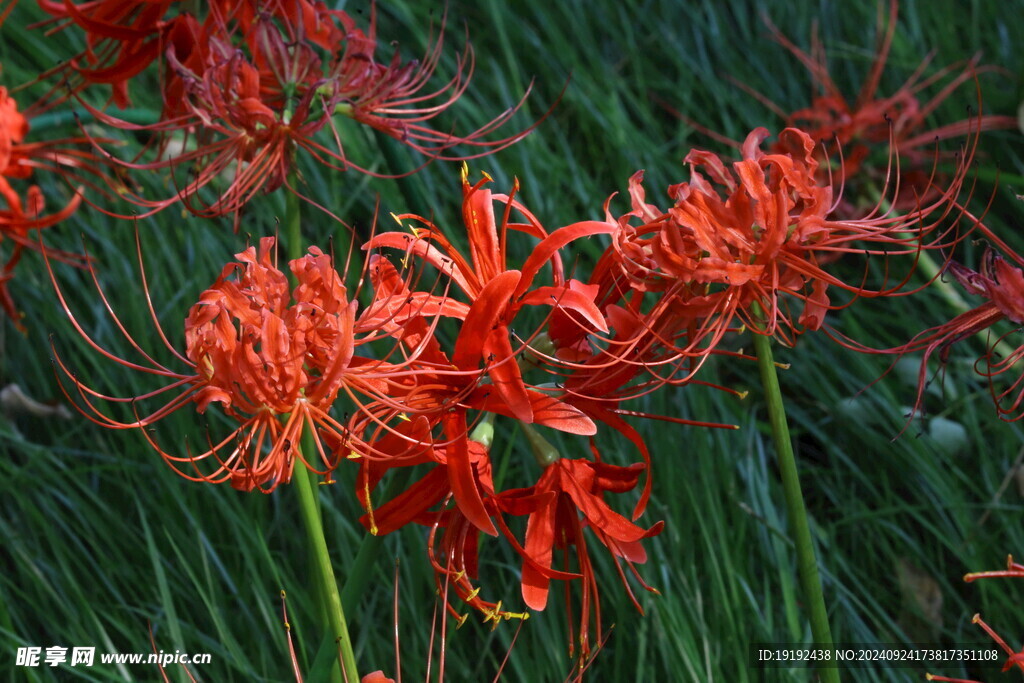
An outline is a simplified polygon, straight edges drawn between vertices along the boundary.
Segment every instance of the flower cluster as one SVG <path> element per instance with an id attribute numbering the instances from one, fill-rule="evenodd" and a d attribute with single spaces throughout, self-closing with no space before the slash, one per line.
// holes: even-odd
<path id="1" fill-rule="evenodd" d="M 647 203 L 639 172 L 630 180 L 631 211 L 617 218 L 606 201 L 603 220 L 586 220 L 550 230 L 517 198 L 518 184 L 507 194 L 492 193 L 488 175 L 473 183 L 463 168 L 462 216 L 468 248 L 450 231 L 417 214 L 396 215 L 401 230 L 377 234 L 365 244 L 364 283 L 373 290 L 361 308 L 348 294 L 330 258 L 315 248 L 289 265 L 295 285 L 274 265 L 272 237 L 238 255 L 191 309 L 185 323 L 185 353 L 172 352 L 188 371 L 173 372 L 132 343 L 144 363 L 107 355 L 126 366 L 171 380 L 165 388 L 140 397 L 109 399 L 133 404 L 175 390 L 177 396 L 129 423 L 106 416 L 93 399 L 108 399 L 79 381 L 61 361 L 92 419 L 111 428 L 147 427 L 190 402 L 202 413 L 216 404 L 239 425 L 200 453 L 173 456 L 146 436 L 169 463 L 189 478 L 269 491 L 289 479 L 297 461 L 326 479 L 345 461 L 358 464 L 355 495 L 364 511 L 362 522 L 372 534 L 387 534 L 414 522 L 430 527 L 429 556 L 443 594 L 449 591 L 494 622 L 522 615 L 485 598 L 477 584 L 482 534 L 504 538 L 522 559 L 521 590 L 524 605 L 537 611 L 547 606 L 552 580 L 582 582 L 578 648 L 584 658 L 592 652 L 591 632 L 601 632 L 599 591 L 591 551 L 600 544 L 648 590 L 634 567 L 647 559 L 641 543 L 663 527 L 638 525 L 651 493 L 651 454 L 640 433 L 623 418 L 646 415 L 622 405 L 663 385 L 699 382 L 698 370 L 712 354 L 743 355 L 719 349 L 719 341 L 742 326 L 789 342 L 800 330 L 822 328 L 833 286 L 867 297 L 897 293 L 906 278 L 873 289 L 844 283 L 820 266 L 818 253 L 846 250 L 912 258 L 923 249 L 954 245 L 960 236 L 943 225 L 962 178 L 938 194 L 940 199 L 904 216 L 883 213 L 859 220 L 832 220 L 833 189 L 817 182 L 813 142 L 795 128 L 781 134 L 803 150 L 800 155 L 762 152 L 767 130 L 753 131 L 731 169 L 709 151 L 690 152 L 690 180 L 668 188 L 674 204 L 666 211 Z M 529 485 L 504 489 L 497 484 L 492 449 L 498 417 L 517 421 L 533 452 Z M 608 246 L 587 281 L 567 275 L 563 256 L 587 239 L 607 239 Z M 637 462 L 613 465 L 595 438 L 601 425 L 623 436 L 636 447 Z M 589 456 L 568 456 L 551 441 L 589 436 Z M 518 268 L 510 264 L 510 238 L 532 239 L 530 256 Z M 640 489 L 630 518 L 616 511 L 608 498 Z M 382 484 L 388 477 L 408 482 L 384 494 Z M 670 422 L 701 425 L 682 416 L 664 416 Z M 621 579 L 639 610 L 624 570 Z"/>
<path id="2" fill-rule="evenodd" d="M 113 85 L 113 102 L 121 108 L 129 105 L 128 83 L 153 62 L 160 62 L 163 108 L 158 122 L 144 125 L 129 122 L 82 102 L 103 125 L 156 135 L 152 157 L 116 161 L 134 171 L 170 171 L 176 192 L 168 198 L 149 198 L 127 186 L 119 192 L 149 215 L 181 200 L 194 213 L 204 216 L 235 214 L 255 195 L 286 185 L 300 149 L 322 165 L 392 178 L 412 171 L 381 172 L 375 164 L 364 166 L 345 151 L 345 119 L 366 125 L 418 152 L 423 159 L 468 159 L 496 151 L 521 139 L 532 127 L 502 138 L 493 135 L 520 107 L 515 105 L 476 130 L 462 135 L 432 127 L 430 121 L 449 108 L 466 90 L 474 69 L 474 55 L 469 45 L 457 60 L 456 72 L 438 89 L 427 88 L 443 55 L 444 27 L 420 59 L 404 63 L 397 53 L 389 60 L 379 59 L 374 10 L 365 31 L 353 17 L 318 0 L 255 0 L 207 3 L 201 16 L 186 12 L 173 0 L 134 2 L 93 1 L 79 4 L 40 1 L 62 29 L 74 25 L 86 33 L 87 50 L 66 64 L 78 92 L 90 84 L 107 83 Z"/>
<path id="3" fill-rule="evenodd" d="M 346 461 L 359 463 L 357 496 L 366 511 L 363 521 L 372 533 L 385 534 L 414 521 L 434 528 L 431 556 L 439 575 L 464 601 L 496 620 L 517 616 L 482 598 L 475 586 L 479 532 L 505 536 L 523 557 L 523 597 L 529 608 L 544 608 L 551 578 L 585 582 L 580 643 L 585 653 L 590 619 L 599 625 L 596 582 L 583 530 L 587 529 L 618 559 L 632 566 L 646 557 L 637 542 L 659 531 L 662 525 L 644 528 L 613 511 L 604 497 L 636 489 L 647 465 L 615 466 L 595 458 L 561 459 L 557 450 L 537 448 L 541 468 L 534 486 L 500 491 L 494 486 L 488 438 L 480 428 L 500 416 L 518 420 L 544 445 L 542 430 L 592 437 L 598 429 L 584 400 L 553 383 L 530 380 L 530 374 L 546 379 L 540 355 L 528 355 L 529 344 L 514 333 L 537 307 L 570 320 L 587 332 L 609 332 L 608 321 L 593 302 L 594 290 L 566 277 L 558 251 L 578 239 L 614 229 L 602 221 L 580 222 L 548 233 L 515 198 L 489 192 L 486 179 L 474 185 L 464 180 L 463 209 L 474 247 L 466 258 L 426 219 L 410 233 L 383 233 L 365 246 L 372 251 L 398 246 L 424 263 L 399 270 L 385 256 L 372 252 L 366 260 L 366 282 L 373 290 L 369 303 L 361 308 L 347 293 L 330 257 L 316 249 L 289 264 L 295 287 L 273 262 L 274 240 L 269 238 L 239 254 L 190 310 L 185 322 L 185 352 L 177 352 L 161 327 L 158 335 L 185 371 L 171 369 L 131 340 L 142 361 L 119 357 L 102 349 L 72 315 L 72 322 L 94 347 L 121 365 L 162 378 L 167 386 L 137 397 L 110 397 L 87 386 L 59 359 L 82 409 L 93 421 L 111 428 L 140 428 L 162 457 L 186 478 L 268 491 L 289 480 L 297 463 L 330 481 L 332 471 Z M 190 403 L 202 414 L 215 406 L 238 424 L 225 435 L 209 438 L 201 453 L 171 454 L 149 434 L 150 426 Z M 378 502 L 377 486 L 390 470 L 418 466 L 419 480 L 387 502 Z M 533 257 L 518 270 L 505 264 L 506 237 L 515 230 L 539 239 Z M 421 291 L 422 269 L 437 267 L 447 276 L 445 291 Z M 575 571 L 552 568 L 555 546 L 579 557 Z M 129 403 L 135 416 L 130 422 L 110 416 L 101 403 Z M 439 328 L 454 323 L 458 329 L 453 346 L 445 349 Z M 526 518 L 526 536 L 520 536 L 507 520 Z M 163 397 L 157 408 L 140 415 L 139 405 Z"/>
<path id="4" fill-rule="evenodd" d="M 130 340 L 145 364 L 125 360 L 103 350 L 71 316 L 76 328 L 96 349 L 125 366 L 170 380 L 169 385 L 143 396 L 123 399 L 101 395 L 78 380 L 58 358 L 59 363 L 72 379 L 85 415 L 97 423 L 110 428 L 140 428 L 153 447 L 183 476 L 196 481 L 227 482 L 242 490 L 258 489 L 268 492 L 290 479 L 297 457 L 309 468 L 329 478 L 338 458 L 326 452 L 319 438 L 324 434 L 340 436 L 346 429 L 328 413 L 339 392 L 360 390 L 372 393 L 384 376 L 400 371 L 403 366 L 362 357 L 356 351 L 376 333 L 372 317 L 359 316 L 356 302 L 348 300 L 339 275 L 333 270 L 332 259 L 315 248 L 289 265 L 298 285 L 290 289 L 287 278 L 272 261 L 274 238 L 264 238 L 258 247 L 241 252 L 190 310 L 185 322 L 185 354 L 177 352 L 158 323 L 158 335 L 174 357 L 188 368 L 183 372 L 170 369 Z M 158 445 L 145 428 L 191 402 L 201 414 L 215 403 L 240 424 L 225 437 L 211 442 L 204 452 L 173 455 Z M 127 423 L 111 417 L 95 404 L 95 399 L 131 403 L 179 391 L 160 407 Z M 299 445 L 305 431 L 315 437 L 317 458 L 300 452 Z M 58 288 L 61 300 L 67 310 L 66 300 Z"/>
<path id="5" fill-rule="evenodd" d="M 790 345 L 802 331 L 821 329 L 829 311 L 849 304 L 832 304 L 829 289 L 841 289 L 856 297 L 887 296 L 909 292 L 907 272 L 895 277 L 887 265 L 878 286 L 869 286 L 869 273 L 854 283 L 843 282 L 826 266 L 835 253 L 863 254 L 881 261 L 902 256 L 913 262 L 923 249 L 950 249 L 965 236 L 956 230 L 959 216 L 952 203 L 964 181 L 963 166 L 951 184 L 935 192 L 936 199 L 906 214 L 877 210 L 860 219 L 835 219 L 832 214 L 841 199 L 817 175 L 816 146 L 808 133 L 789 127 L 778 136 L 783 143 L 772 148 L 800 149 L 800 154 L 761 151 L 768 133 L 764 128 L 753 131 L 742 146 L 743 158 L 728 168 L 719 156 L 700 150 L 691 151 L 684 160 L 690 165 L 691 179 L 667 189 L 674 203 L 667 211 L 647 203 L 640 173 L 629 181 L 633 210 L 616 221 L 618 226 L 600 272 L 602 291 L 629 297 L 633 310 L 645 310 L 639 300 L 644 296 L 656 299 L 643 318 L 645 327 L 670 341 L 681 357 L 704 356 L 730 331 L 744 326 Z"/>

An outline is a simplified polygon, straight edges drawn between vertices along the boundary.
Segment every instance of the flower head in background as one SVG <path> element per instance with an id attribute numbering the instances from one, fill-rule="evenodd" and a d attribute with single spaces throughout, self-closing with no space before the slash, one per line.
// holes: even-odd
<path id="1" fill-rule="evenodd" d="M 212 2 L 203 16 L 180 13 L 152 22 L 156 14 L 174 7 L 173 3 L 135 3 L 144 9 L 105 12 L 101 22 L 78 10 L 67 18 L 118 47 L 108 47 L 97 60 L 113 63 L 100 71 L 117 73 L 116 94 L 142 66 L 143 57 L 132 58 L 136 51 L 160 61 L 163 108 L 159 122 L 135 124 L 81 101 L 102 124 L 155 137 L 137 158 L 113 160 L 134 171 L 169 171 L 174 192 L 166 198 L 145 197 L 128 187 L 120 193 L 148 215 L 180 201 L 201 217 L 235 214 L 254 196 L 286 184 L 300 150 L 323 165 L 383 177 L 402 177 L 434 159 L 470 159 L 497 151 L 520 140 L 538 124 L 504 137 L 495 133 L 510 120 L 527 96 L 486 124 L 464 135 L 434 126 L 433 122 L 465 93 L 474 70 L 473 48 L 466 47 L 448 81 L 435 89 L 430 86 L 443 55 L 444 30 L 431 40 L 423 59 L 403 62 L 397 53 L 388 61 L 379 61 L 375 10 L 365 32 L 348 13 L 311 0 L 294 3 L 249 0 L 243 4 Z M 352 122 L 374 128 L 420 154 L 412 169 L 385 169 L 348 149 Z M 77 69 L 80 76 L 96 80 L 96 70 Z M 95 13 L 104 8 L 87 3 Z M 119 94 L 114 101 L 128 101 Z"/>
<path id="2" fill-rule="evenodd" d="M 887 17 L 880 2 L 874 56 L 857 96 L 847 98 L 830 73 L 828 55 L 814 32 L 810 52 L 801 49 L 768 19 L 764 19 L 773 39 L 794 55 L 809 72 L 815 92 L 808 105 L 797 109 L 787 103 L 777 104 L 736 78 L 730 79 L 777 115 L 784 126 L 803 130 L 815 144 L 815 154 L 820 163 L 817 173 L 820 184 L 847 188 L 835 207 L 839 217 L 860 217 L 875 201 L 880 188 L 899 187 L 889 199 L 898 211 L 911 211 L 919 202 L 929 202 L 950 179 L 936 178 L 934 163 L 939 153 L 936 145 L 943 140 L 976 136 L 980 131 L 1019 128 L 1014 116 L 980 114 L 940 126 L 932 123 L 934 113 L 965 84 L 996 67 L 978 65 L 979 57 L 954 63 L 928 74 L 932 54 L 922 61 L 907 80 L 889 96 L 879 94 L 897 24 L 898 0 L 890 0 Z M 684 116 L 665 101 L 661 104 L 701 133 L 738 150 L 742 145 Z M 770 148 L 773 153 L 803 153 L 790 145 L 794 141 L 780 137 Z M 903 160 L 896 177 L 891 166 L 894 155 Z M 933 90 L 929 99 L 922 94 Z"/>
<path id="3" fill-rule="evenodd" d="M 165 35 L 174 19 L 168 20 L 164 17 L 176 0 L 92 0 L 76 3 L 69 1 L 39 0 L 38 5 L 53 18 L 41 24 L 49 27 L 46 35 L 50 36 L 74 26 L 84 32 L 86 49 L 57 68 L 66 75 L 66 82 L 56 87 L 35 106 L 49 108 L 58 104 L 71 92 L 79 90 L 90 84 L 110 84 L 112 88 L 111 101 L 122 110 L 131 105 L 128 89 L 129 81 L 159 59 Z"/>
<path id="4" fill-rule="evenodd" d="M 844 152 L 842 168 L 832 173 L 838 178 L 851 178 L 859 173 L 874 149 L 894 147 L 899 155 L 912 166 L 930 163 L 934 157 L 936 141 L 973 135 L 980 130 L 1017 128 L 1016 118 L 1009 116 L 980 116 L 933 128 L 928 120 L 939 106 L 964 84 L 991 67 L 979 67 L 977 58 L 948 65 L 929 76 L 925 76 L 932 57 L 926 58 L 903 84 L 890 96 L 879 96 L 878 92 L 897 26 L 898 1 L 891 0 L 884 30 L 880 3 L 877 33 L 879 37 L 871 67 L 855 99 L 851 100 L 845 97 L 830 75 L 825 50 L 814 35 L 810 55 L 798 47 L 768 21 L 773 38 L 794 55 L 807 69 L 820 93 L 813 98 L 810 106 L 785 114 L 779 106 L 773 108 L 783 115 L 786 126 L 803 129 L 817 144 L 838 143 Z M 942 87 L 929 100 L 921 101 L 920 93 L 939 83 Z M 884 176 L 884 168 L 869 168 L 869 172 Z"/>
<path id="5" fill-rule="evenodd" d="M 992 397 L 999 416 L 1006 421 L 1016 421 L 1024 417 L 1024 374 L 1018 364 L 1024 356 L 1024 346 L 1007 341 L 1017 334 L 1024 320 L 1024 259 L 1009 250 L 1006 258 L 993 248 L 988 248 L 983 256 L 981 268 L 977 272 L 955 262 L 948 263 L 946 270 L 968 293 L 983 298 L 984 302 L 946 322 L 921 332 L 906 344 L 886 351 L 901 356 L 908 353 L 923 352 L 920 366 L 917 395 L 913 413 L 921 410 L 928 381 L 928 362 L 936 355 L 944 361 L 952 345 L 991 328 L 1004 320 L 1013 323 L 1013 329 L 991 339 L 986 353 L 975 363 L 977 372 L 989 380 Z M 1011 373 L 1018 373 L 1007 381 L 1004 376 Z M 985 232 L 991 236 L 991 232 L 985 227 Z"/>

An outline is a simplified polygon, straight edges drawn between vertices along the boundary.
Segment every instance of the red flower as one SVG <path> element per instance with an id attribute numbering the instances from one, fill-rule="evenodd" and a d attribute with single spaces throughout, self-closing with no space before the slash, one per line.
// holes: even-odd
<path id="1" fill-rule="evenodd" d="M 313 246 L 307 256 L 292 261 L 289 268 L 299 284 L 291 291 L 286 277 L 271 261 L 275 239 L 262 238 L 258 252 L 253 246 L 236 256 L 240 261 L 227 265 L 218 279 L 190 310 L 185 325 L 186 353 L 176 352 L 157 322 L 157 333 L 173 355 L 189 369 L 185 373 L 172 370 L 148 355 L 114 319 L 145 363 L 135 363 L 109 353 L 93 342 L 71 313 L 58 287 L 58 294 L 76 329 L 101 354 L 127 367 L 172 381 L 167 386 L 138 397 L 120 398 L 101 395 L 76 378 L 58 357 L 58 364 L 72 380 L 82 400 L 81 411 L 99 425 L 117 429 L 140 428 L 146 439 L 181 475 L 193 481 L 230 482 L 238 489 L 270 491 L 290 478 L 297 458 L 312 471 L 329 478 L 339 459 L 324 449 L 321 436 L 346 443 L 345 430 L 328 412 L 339 393 L 373 396 L 386 389 L 387 376 L 401 371 L 410 361 L 395 364 L 358 356 L 355 349 L 375 337 L 376 328 L 357 318 L 357 302 L 350 301 L 329 257 Z M 147 428 L 190 402 L 201 414 L 216 402 L 226 414 L 238 420 L 240 425 L 200 454 L 170 455 L 151 438 Z M 110 417 L 94 404 L 94 399 L 131 404 L 175 391 L 180 392 L 158 409 L 129 423 Z M 307 428 L 314 437 L 316 453 L 299 453 L 298 445 Z M 101 292 L 107 310 L 112 309 Z"/>
<path id="2" fill-rule="evenodd" d="M 923 351 L 917 395 L 914 407 L 915 413 L 921 408 L 928 377 L 928 362 L 936 352 L 943 360 L 950 346 L 987 329 L 1003 320 L 1008 320 L 1018 326 L 1024 324 L 1024 260 L 1009 252 L 1018 265 L 1014 266 L 991 248 L 984 255 L 979 273 L 951 261 L 946 269 L 969 293 L 983 297 L 986 302 L 946 322 L 921 333 L 905 345 L 883 351 L 860 348 L 872 352 L 896 353 L 900 355 Z M 1020 346 L 1007 356 L 1000 358 L 995 349 L 1011 335 L 1017 333 L 1017 328 L 997 338 L 990 346 L 988 353 L 980 359 L 976 367 L 979 374 L 989 379 L 993 399 L 998 413 L 1004 420 L 1015 421 L 1024 417 L 1024 375 L 1018 376 L 1005 388 L 997 388 L 998 377 L 1013 370 L 1024 355 L 1024 346 Z"/>
<path id="3" fill-rule="evenodd" d="M 495 390 L 509 407 L 516 418 L 528 423 L 534 420 L 528 388 L 515 358 L 523 349 L 513 349 L 511 331 L 514 321 L 525 305 L 544 305 L 572 316 L 580 329 L 608 332 L 605 320 L 593 301 L 594 291 L 573 280 L 565 280 L 559 250 L 577 239 L 613 231 L 615 225 L 598 221 L 581 221 L 548 233 L 534 216 L 516 200 L 517 184 L 509 195 L 493 194 L 485 187 L 492 179 L 487 176 L 473 186 L 468 183 L 468 170 L 464 167 L 462 176 L 463 196 L 463 216 L 471 256 L 465 257 L 431 221 L 411 213 L 395 217 L 400 222 L 407 219 L 421 223 L 425 228 L 411 227 L 412 234 L 393 232 L 375 236 L 363 248 L 393 247 L 422 259 L 445 274 L 471 302 L 451 362 L 460 369 L 468 370 L 484 363 Z M 520 270 L 508 268 L 506 245 L 510 230 L 522 232 L 540 240 Z M 552 270 L 552 285 L 534 286 L 534 280 L 548 263 Z M 513 209 L 521 214 L 527 222 L 512 222 Z M 502 207 L 500 222 L 496 217 L 495 203 Z"/>
<path id="4" fill-rule="evenodd" d="M 614 511 L 604 500 L 605 492 L 624 493 L 636 488 L 644 464 L 622 467 L 581 459 L 558 458 L 547 466 L 537 483 L 530 488 L 504 492 L 501 496 L 501 508 L 513 515 L 529 515 L 524 543 L 519 551 L 524 557 L 522 572 L 522 592 L 524 600 L 531 609 L 543 610 L 547 604 L 551 578 L 563 578 L 552 568 L 554 549 L 558 548 L 568 554 L 571 545 L 576 558 L 575 569 L 583 583 L 580 617 L 579 639 L 582 657 L 590 653 L 590 624 L 601 634 L 599 588 L 591 561 L 584 530 L 589 529 L 600 543 L 606 547 L 616 561 L 620 577 L 636 608 L 643 613 L 618 563 L 622 559 L 645 589 L 656 592 L 640 579 L 633 565 L 646 562 L 646 553 L 639 541 L 659 533 L 663 526 L 662 521 L 645 530 Z M 571 566 L 566 556 L 565 569 Z M 567 585 L 566 603 L 569 598 Z"/>
<path id="5" fill-rule="evenodd" d="M 443 472 L 426 475 L 445 480 L 461 513 L 482 531 L 496 536 L 488 499 L 493 493 L 482 480 L 473 459 L 473 442 L 469 439 L 470 411 L 499 414 L 520 419 L 520 409 L 515 403 L 521 393 L 515 392 L 511 401 L 497 383 L 481 384 L 486 369 L 479 368 L 481 329 L 491 330 L 492 323 L 479 323 L 480 319 L 491 320 L 499 295 L 485 296 L 467 307 L 438 296 L 410 292 L 389 262 L 379 258 L 371 258 L 371 272 L 377 292 L 376 299 L 385 303 L 368 311 L 390 333 L 396 335 L 421 364 L 414 380 L 394 388 L 391 395 L 361 406 L 349 425 L 348 442 L 359 445 L 353 450 L 369 455 L 359 477 L 358 492 L 366 508 L 370 512 L 369 494 L 387 469 L 432 461 L 444 466 Z M 531 422 L 570 433 L 588 435 L 596 432 L 595 424 L 577 409 L 545 393 L 521 384 L 520 390 Z M 450 360 L 432 337 L 427 320 L 438 315 L 465 317 Z M 413 509 L 402 506 L 405 522 L 439 502 L 442 489 L 435 489 L 437 496 L 417 496 L 418 506 Z M 517 360 L 510 355 L 503 362 L 515 366 Z M 372 516 L 367 519 L 370 530 L 377 528 Z M 436 427 L 442 434 L 433 436 Z"/>
<path id="6" fill-rule="evenodd" d="M 827 312 L 836 307 L 830 302 L 828 288 L 839 287 L 859 296 L 891 295 L 901 291 L 907 280 L 890 278 L 875 290 L 862 283 L 846 284 L 822 267 L 830 254 L 849 252 L 874 255 L 885 260 L 898 255 L 913 256 L 923 249 L 947 248 L 963 238 L 950 227 L 940 229 L 963 180 L 963 169 L 937 199 L 904 216 L 877 212 L 858 220 L 837 220 L 829 217 L 837 202 L 830 186 L 819 184 L 813 141 L 806 133 L 789 127 L 778 136 L 786 149 L 799 149 L 800 153 L 763 153 L 759 146 L 769 134 L 764 128 L 753 131 L 743 145 L 743 158 L 728 169 L 717 155 L 695 149 L 684 158 L 691 168 L 691 180 L 668 188 L 675 205 L 664 212 L 646 203 L 639 173 L 630 180 L 634 210 L 621 218 L 606 262 L 602 292 L 650 294 L 660 302 L 644 319 L 645 326 L 670 342 L 678 335 L 684 338 L 672 344 L 684 355 L 703 356 L 713 349 L 728 330 L 742 324 L 791 344 L 796 333 L 822 328 Z M 799 314 L 790 311 L 795 301 Z"/>
<path id="7" fill-rule="evenodd" d="M 20 191 L 15 188 L 28 182 L 37 171 L 59 174 L 68 180 L 95 187 L 95 183 L 88 176 L 103 177 L 94 154 L 75 147 L 88 142 L 83 139 L 68 139 L 34 142 L 24 142 L 30 128 L 28 117 L 19 111 L 17 105 L 4 88 L 0 86 L 0 199 L 4 206 L 0 211 L 0 242 L 10 240 L 10 252 L 0 271 L 0 306 L 20 329 L 19 316 L 6 284 L 14 277 L 14 270 L 25 248 L 45 251 L 50 257 L 80 265 L 84 259 L 77 255 L 43 247 L 39 239 L 30 235 L 31 231 L 50 227 L 64 220 L 76 211 L 81 201 L 81 187 L 65 205 L 52 213 L 46 214 L 46 200 L 39 186 L 32 184 Z"/>
<path id="8" fill-rule="evenodd" d="M 376 128 L 431 159 L 467 159 L 490 153 L 518 141 L 532 128 L 498 140 L 491 135 L 518 110 L 518 105 L 467 136 L 436 131 L 427 123 L 451 106 L 466 89 L 473 71 L 472 52 L 468 47 L 449 83 L 432 92 L 423 93 L 439 62 L 443 44 L 443 31 L 422 60 L 403 64 L 397 55 L 386 65 L 376 61 L 377 38 L 374 14 L 367 34 L 345 12 L 304 0 L 298 3 L 249 2 L 237 7 L 214 3 L 204 20 L 184 14 L 160 24 L 160 43 L 164 58 L 163 90 L 164 106 L 160 122 L 148 125 L 132 124 L 85 105 L 102 123 L 128 130 L 157 133 L 156 160 L 118 162 L 135 170 L 171 170 L 177 190 L 173 197 L 151 200 L 127 190 L 125 198 L 152 213 L 181 200 L 194 212 L 205 217 L 236 213 L 253 195 L 278 189 L 295 166 L 295 154 L 302 149 L 324 166 L 396 178 L 405 173 L 382 174 L 348 156 L 336 115 Z M 450 152 L 459 144 L 474 150 L 464 154 Z M 206 187 L 217 195 L 212 201 L 203 198 Z"/>
<path id="9" fill-rule="evenodd" d="M 38 0 L 40 7 L 55 18 L 48 23 L 57 23 L 46 35 L 76 25 L 85 32 L 87 49 L 59 69 L 78 75 L 78 82 L 69 84 L 75 91 L 90 83 L 108 83 L 112 85 L 112 101 L 121 109 L 128 107 L 131 103 L 128 93 L 129 80 L 140 73 L 160 56 L 162 38 L 169 24 L 163 18 L 175 0 L 93 0 L 77 3 L 69 1 Z M 59 95 L 45 106 L 51 106 L 62 99 Z M 56 95 L 59 89 L 55 88 L 52 94 Z"/>
<path id="10" fill-rule="evenodd" d="M 913 211 L 919 202 L 935 200 L 925 192 L 939 193 L 941 182 L 936 182 L 934 169 L 928 170 L 928 164 L 935 161 L 937 140 L 972 136 L 983 130 L 1017 129 L 1017 119 L 1011 116 L 978 116 L 937 127 L 930 125 L 929 120 L 936 109 L 962 85 L 994 67 L 978 67 L 978 58 L 951 64 L 925 77 L 932 56 L 927 57 L 904 83 L 892 95 L 880 96 L 878 92 L 897 25 L 898 1 L 890 0 L 887 24 L 883 30 L 883 15 L 879 12 L 875 58 L 855 99 L 846 97 L 831 77 L 826 51 L 814 35 L 810 53 L 798 47 L 765 17 L 773 38 L 796 57 L 806 67 L 817 92 L 808 106 L 796 110 L 777 104 L 734 78 L 735 83 L 765 105 L 780 118 L 784 126 L 802 129 L 815 144 L 815 154 L 822 163 L 817 172 L 817 180 L 824 185 L 847 186 L 858 178 L 867 177 L 889 189 L 896 180 L 890 203 L 901 212 Z M 702 133 L 721 143 L 737 148 L 742 145 L 685 117 L 668 104 L 662 105 Z M 899 178 L 894 178 L 886 158 L 871 163 L 871 156 L 880 150 L 897 152 L 904 161 Z M 802 155 L 802 148 L 781 137 L 772 147 L 772 152 Z M 839 197 L 836 210 L 839 215 L 850 217 L 864 215 L 845 197 Z M 935 86 L 941 86 L 930 99 L 923 101 L 920 94 Z"/>
<path id="11" fill-rule="evenodd" d="M 834 139 L 844 149 L 842 178 L 848 178 L 856 174 L 874 147 L 891 145 L 913 165 L 933 159 L 936 140 L 967 136 L 982 130 L 1017 128 L 1016 119 L 1010 116 L 986 116 L 933 128 L 928 125 L 929 116 L 961 85 L 988 68 L 977 68 L 977 58 L 947 66 L 929 77 L 923 75 L 932 57 L 926 58 L 905 83 L 890 96 L 878 97 L 878 90 L 897 25 L 898 1 L 890 0 L 887 26 L 882 34 L 882 18 L 879 14 L 879 38 L 874 60 L 858 95 L 852 102 L 845 98 L 830 76 L 825 49 L 815 41 L 810 55 L 797 47 L 769 22 L 773 37 L 803 63 L 822 94 L 814 97 L 810 106 L 785 116 L 785 125 L 802 129 L 817 143 L 828 143 Z M 928 101 L 920 102 L 918 94 L 936 83 L 943 83 L 942 88 Z"/>

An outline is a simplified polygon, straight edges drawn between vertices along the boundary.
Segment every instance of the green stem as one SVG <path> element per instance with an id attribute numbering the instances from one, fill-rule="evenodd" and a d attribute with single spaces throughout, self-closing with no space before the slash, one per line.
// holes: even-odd
<path id="1" fill-rule="evenodd" d="M 345 680 L 352 682 L 359 681 L 350 635 L 348 631 L 341 600 L 323 528 L 315 475 L 300 463 L 293 473 L 293 486 L 298 493 L 301 516 L 309 545 L 312 551 L 316 573 L 327 613 L 331 637 L 337 640 Z M 288 253 L 291 259 L 299 259 L 304 251 L 301 232 L 301 215 L 299 199 L 294 193 L 286 191 L 285 231 Z M 301 441 L 301 450 L 309 456 L 316 452 L 312 433 L 304 431 Z M 294 171 L 289 174 L 289 185 L 295 187 L 297 177 Z"/>
<path id="2" fill-rule="evenodd" d="M 298 466 L 293 475 L 293 486 L 298 492 L 301 515 L 306 533 L 313 552 L 316 572 L 325 598 L 330 630 L 334 638 L 337 638 L 346 681 L 359 681 L 351 640 L 348 631 L 341 600 L 323 529 L 316 493 L 315 475 L 304 466 Z M 314 452 L 311 441 L 313 436 L 307 433 L 303 438 L 303 448 L 308 453 Z"/>
<path id="3" fill-rule="evenodd" d="M 301 210 L 299 197 L 293 192 L 285 188 L 285 210 L 284 229 L 289 261 L 301 258 L 304 252 L 301 230 Z M 291 171 L 288 175 L 288 187 L 297 188 L 298 177 L 295 171 Z"/>
<path id="4" fill-rule="evenodd" d="M 810 617 L 813 640 L 816 646 L 832 647 L 832 640 L 817 563 L 786 416 L 785 409 L 771 347 L 771 341 L 768 336 L 754 332 L 753 341 L 765 394 L 774 443 L 777 453 L 788 516 L 796 550 L 799 577 Z M 837 668 L 822 668 L 819 672 L 824 683 L 838 683 L 839 679 Z"/>

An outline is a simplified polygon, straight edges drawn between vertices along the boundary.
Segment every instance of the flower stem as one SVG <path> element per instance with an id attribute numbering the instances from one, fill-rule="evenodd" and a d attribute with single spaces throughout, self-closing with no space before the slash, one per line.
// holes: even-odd
<path id="1" fill-rule="evenodd" d="M 789 521 L 797 554 L 798 573 L 810 617 L 812 636 L 816 646 L 832 647 L 832 640 L 819 573 L 790 435 L 784 405 L 772 352 L 770 337 L 754 332 L 753 341 L 765 394 L 774 443 L 777 453 Z M 824 683 L 838 683 L 839 679 L 837 668 L 822 668 L 819 672 Z"/>
<path id="2" fill-rule="evenodd" d="M 306 533 L 313 552 L 317 577 L 319 580 L 325 601 L 331 634 L 337 639 L 345 681 L 359 681 L 351 640 L 348 631 L 340 596 L 324 534 L 320 513 L 318 508 L 314 480 L 315 475 L 306 468 L 301 466 L 296 468 L 293 477 L 293 486 L 298 492 L 301 515 Z M 303 448 L 308 453 L 314 452 L 311 435 L 306 433 L 303 437 Z"/>
<path id="3" fill-rule="evenodd" d="M 299 498 L 300 512 L 308 543 L 314 557 L 315 571 L 327 613 L 329 629 L 333 639 L 337 639 L 344 679 L 351 682 L 359 680 L 353 651 L 340 596 L 324 533 L 314 474 L 299 463 L 293 473 L 292 481 Z M 285 228 L 287 251 L 291 259 L 300 258 L 304 252 L 301 231 L 301 217 L 299 199 L 294 192 L 286 191 Z M 301 441 L 301 450 L 308 455 L 316 452 L 312 433 L 304 431 Z M 289 174 L 289 186 L 295 187 L 297 178 L 294 171 Z"/>
<path id="4" fill-rule="evenodd" d="M 302 258 L 304 250 L 301 229 L 301 213 L 300 200 L 296 193 L 288 188 L 295 188 L 298 181 L 296 171 L 291 171 L 288 175 L 287 187 L 285 189 L 285 211 L 284 226 L 286 246 L 289 260 Z"/>

